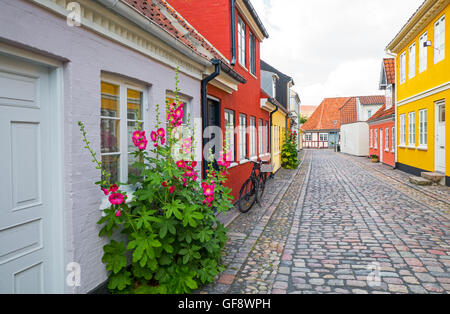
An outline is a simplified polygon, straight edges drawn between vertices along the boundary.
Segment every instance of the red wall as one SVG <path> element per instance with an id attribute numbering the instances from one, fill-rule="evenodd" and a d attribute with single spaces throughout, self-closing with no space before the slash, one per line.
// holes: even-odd
<path id="1" fill-rule="evenodd" d="M 369 142 L 371 137 L 371 132 L 376 132 L 373 130 L 377 129 L 378 134 L 377 139 L 377 148 L 370 148 L 370 142 L 369 145 L 369 155 L 376 155 L 380 157 L 380 129 L 383 129 L 383 163 L 391 166 L 395 168 L 395 153 L 391 151 L 393 151 L 393 144 L 392 129 L 395 125 L 394 121 L 387 121 L 389 122 L 384 122 L 377 124 L 373 124 L 369 125 Z M 385 152 L 384 141 L 384 134 L 387 127 L 389 130 L 389 152 Z"/>

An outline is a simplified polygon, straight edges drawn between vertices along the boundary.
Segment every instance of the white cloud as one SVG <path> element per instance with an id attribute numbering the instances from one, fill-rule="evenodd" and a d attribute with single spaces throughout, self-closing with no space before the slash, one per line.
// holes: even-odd
<path id="1" fill-rule="evenodd" d="M 385 55 L 384 49 L 424 0 L 316 0 L 312 1 L 300 0 L 251 0 L 271 37 L 262 43 L 262 59 L 294 78 L 295 84 L 304 105 L 318 105 L 324 97 L 370 94 L 379 94 L 378 83 L 382 59 Z"/>

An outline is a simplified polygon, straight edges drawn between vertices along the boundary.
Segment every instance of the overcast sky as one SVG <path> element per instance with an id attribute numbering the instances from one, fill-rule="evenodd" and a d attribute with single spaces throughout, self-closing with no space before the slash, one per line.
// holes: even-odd
<path id="1" fill-rule="evenodd" d="M 378 87 L 382 58 L 386 56 L 384 49 L 423 2 L 423 0 L 251 0 L 270 35 L 262 44 L 262 59 L 286 74 L 292 76 L 296 85 L 294 89 L 300 94 L 302 105 L 319 105 L 322 99 L 326 97 L 383 94 Z"/>

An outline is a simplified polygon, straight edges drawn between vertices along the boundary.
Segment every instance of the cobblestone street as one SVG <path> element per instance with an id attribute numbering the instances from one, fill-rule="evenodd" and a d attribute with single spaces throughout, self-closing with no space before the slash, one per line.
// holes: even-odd
<path id="1" fill-rule="evenodd" d="M 281 170 L 268 184 L 262 206 L 255 206 L 249 213 L 239 215 L 229 225 L 229 235 L 224 262 L 227 268 L 218 278 L 215 284 L 205 288 L 199 293 L 362 293 L 450 293 L 450 187 L 415 187 L 406 182 L 408 175 L 382 165 L 371 163 L 366 159 L 325 151 L 304 151 L 301 167 L 294 171 Z"/>

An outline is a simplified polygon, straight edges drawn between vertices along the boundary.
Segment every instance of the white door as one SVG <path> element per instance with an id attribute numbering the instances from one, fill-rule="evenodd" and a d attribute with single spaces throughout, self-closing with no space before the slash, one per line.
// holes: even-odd
<path id="1" fill-rule="evenodd" d="M 383 139 L 383 130 L 384 129 L 380 128 L 379 141 L 380 160 L 381 164 L 383 161 L 383 150 L 384 152 L 383 147 L 384 142 Z"/>
<path id="2" fill-rule="evenodd" d="M 58 269 L 53 268 L 53 259 L 55 252 L 51 220 L 55 210 L 51 204 L 52 183 L 50 176 L 52 172 L 52 162 L 50 134 L 50 122 L 49 115 L 50 109 L 49 69 L 0 54 L 0 212 L 0 293 L 38 293 L 55 292 L 53 280 Z"/>
<path id="3" fill-rule="evenodd" d="M 435 147 L 436 147 L 435 154 L 435 171 L 438 172 L 445 173 L 445 102 L 441 101 L 436 103 L 435 107 L 436 113 L 436 123 L 435 128 L 436 126 Z"/>

